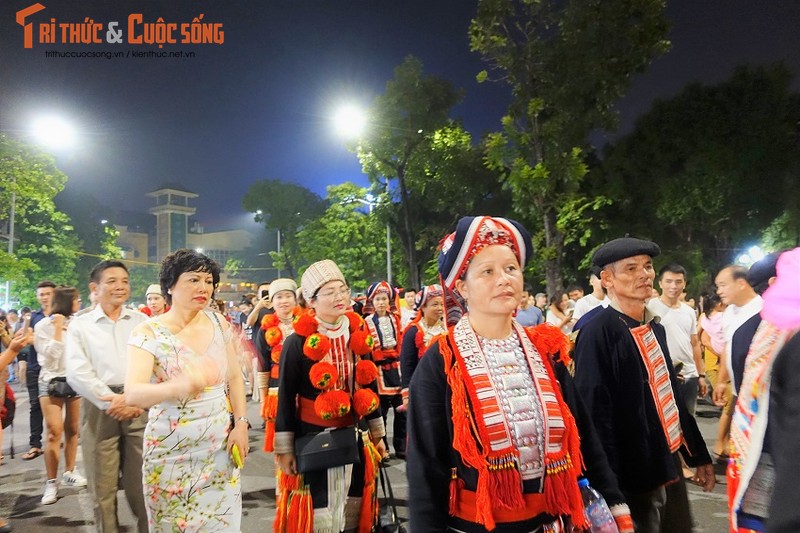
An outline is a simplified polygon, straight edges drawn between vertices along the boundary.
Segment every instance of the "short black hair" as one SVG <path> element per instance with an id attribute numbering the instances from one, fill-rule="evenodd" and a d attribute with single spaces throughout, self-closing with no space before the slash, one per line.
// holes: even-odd
<path id="1" fill-rule="evenodd" d="M 682 265 L 675 263 L 669 263 L 660 269 L 658 276 L 659 280 L 663 277 L 665 273 L 682 274 L 686 282 L 688 279 L 688 275 L 686 269 Z"/>
<path id="2" fill-rule="evenodd" d="M 568 293 L 575 291 L 584 291 L 584 289 L 582 286 L 575 284 L 573 284 L 568 287 L 566 291 Z"/>
<path id="3" fill-rule="evenodd" d="M 122 268 L 128 274 L 128 270 L 126 266 L 123 262 L 116 260 L 104 260 L 95 265 L 90 274 L 90 281 L 94 283 L 99 283 L 101 280 L 103 272 L 108 269 L 113 268 Z"/>
<path id="4" fill-rule="evenodd" d="M 710 318 L 711 311 L 721 302 L 721 298 L 713 291 L 711 291 L 703 296 L 703 311 L 706 316 Z"/>
<path id="5" fill-rule="evenodd" d="M 5 313 L 12 313 L 19 314 L 18 310 L 13 308 L 11 309 L 10 309 Z"/>
<path id="6" fill-rule="evenodd" d="M 29 313 L 32 311 L 30 307 L 26 306 L 25 306 L 20 309 L 20 313 L 18 314 L 22 315 L 28 313 Z"/>
<path id="7" fill-rule="evenodd" d="M 36 289 L 43 288 L 56 288 L 56 284 L 52 281 L 48 280 L 43 280 L 39 282 L 38 282 L 36 286 Z"/>
<path id="8" fill-rule="evenodd" d="M 564 296 L 568 295 L 567 292 L 561 291 L 562 292 L 558 292 L 551 296 L 549 301 L 549 305 L 556 305 L 562 301 Z"/>
<path id="9" fill-rule="evenodd" d="M 170 289 L 175 286 L 180 275 L 187 272 L 197 272 L 210 273 L 212 276 L 214 290 L 209 298 L 213 298 L 220 279 L 220 267 L 214 260 L 203 254 L 191 249 L 183 248 L 176 251 L 166 256 L 162 262 L 159 275 L 159 279 L 162 292 L 166 299 L 168 305 L 172 305 L 172 298 L 170 293 Z"/>
<path id="10" fill-rule="evenodd" d="M 51 314 L 60 314 L 68 318 L 73 314 L 73 302 L 78 296 L 78 292 L 76 288 L 68 286 L 60 286 L 55 288 L 50 310 Z"/>

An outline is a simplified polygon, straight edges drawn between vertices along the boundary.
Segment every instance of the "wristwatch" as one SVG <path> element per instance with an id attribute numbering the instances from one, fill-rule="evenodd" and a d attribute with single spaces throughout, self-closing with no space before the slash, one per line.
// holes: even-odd
<path id="1" fill-rule="evenodd" d="M 235 422 L 244 421 L 247 425 L 249 429 L 250 427 L 250 423 L 248 418 L 244 416 L 243 416 L 236 418 Z"/>

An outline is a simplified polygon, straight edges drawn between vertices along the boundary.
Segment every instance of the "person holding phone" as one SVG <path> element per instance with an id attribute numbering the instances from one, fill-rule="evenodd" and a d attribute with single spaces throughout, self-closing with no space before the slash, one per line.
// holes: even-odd
<path id="1" fill-rule="evenodd" d="M 574 309 L 569 309 L 569 298 L 567 292 L 560 292 L 551 297 L 546 319 L 546 322 L 554 325 L 561 329 L 564 334 L 569 335 L 572 331 L 575 321 L 573 318 Z"/>
<path id="2" fill-rule="evenodd" d="M 0 353 L 0 371 L 6 368 L 7 365 L 16 358 L 22 349 L 33 342 L 33 331 L 28 327 L 24 327 L 19 330 L 9 341 L 7 348 Z M 10 533 L 12 529 L 6 518 L 0 516 L 0 533 Z M 0 399 L 0 407 L 5 399 L 5 387 L 3 387 Z M 0 425 L 0 444 L 2 444 L 2 438 L 3 434 L 2 425 Z"/>

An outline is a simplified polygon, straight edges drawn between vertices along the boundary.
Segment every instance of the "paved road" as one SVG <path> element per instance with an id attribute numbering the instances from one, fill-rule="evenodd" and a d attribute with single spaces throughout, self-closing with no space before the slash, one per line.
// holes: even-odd
<path id="1" fill-rule="evenodd" d="M 15 531 L 73 533 L 95 531 L 91 497 L 86 489 L 60 488 L 58 503 L 44 507 L 40 502 L 45 479 L 43 457 L 28 462 L 21 459 L 20 454 L 27 450 L 29 430 L 27 391 L 16 383 L 14 389 L 17 395 L 17 414 L 13 431 L 4 431 L 2 449 L 4 460 L 0 470 L 0 516 L 9 517 Z M 250 435 L 253 451 L 243 472 L 243 511 L 242 532 L 271 532 L 275 509 L 274 465 L 272 455 L 262 452 L 263 436 L 261 431 L 253 429 Z M 723 470 L 718 469 L 717 486 L 712 493 L 704 493 L 692 485 L 689 490 L 697 533 L 726 533 L 726 502 Z M 405 466 L 402 461 L 393 460 L 388 470 L 399 506 L 398 512 L 402 519 L 407 520 Z M 700 427 L 709 445 L 713 440 L 717 420 L 715 410 L 701 404 L 698 409 Z M 119 492 L 120 516 L 123 532 L 135 532 L 134 521 L 123 494 Z M 258 404 L 249 401 L 247 414 L 251 420 L 258 420 Z M 78 468 L 82 470 L 82 459 L 79 447 Z M 16 457 L 11 459 L 12 436 Z"/>

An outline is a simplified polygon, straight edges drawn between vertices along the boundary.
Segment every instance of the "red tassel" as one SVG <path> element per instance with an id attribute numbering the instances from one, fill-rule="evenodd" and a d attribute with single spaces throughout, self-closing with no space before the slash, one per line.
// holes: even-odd
<path id="1" fill-rule="evenodd" d="M 277 484 L 280 488 L 280 495 L 276 502 L 276 516 L 273 528 L 274 533 L 286 533 L 286 528 L 288 505 L 288 499 L 292 490 L 291 485 L 296 485 L 296 481 L 294 483 L 287 479 L 289 477 L 297 477 L 295 476 L 285 476 L 279 468 L 277 471 Z"/>
<path id="2" fill-rule="evenodd" d="M 464 488 L 464 481 L 457 477 L 457 468 L 451 468 L 451 480 L 449 486 L 450 495 L 449 498 L 449 513 L 451 516 L 455 516 L 458 508 L 459 492 Z"/>
<path id="3" fill-rule="evenodd" d="M 263 451 L 270 453 L 275 451 L 274 450 L 275 422 L 273 418 L 265 422 L 265 426 L 264 441 Z"/>
<path id="4" fill-rule="evenodd" d="M 379 510 L 377 496 L 377 481 L 380 458 L 374 445 L 368 439 L 363 446 L 364 466 L 364 488 L 361 503 L 358 528 L 358 533 L 370 533 L 377 520 Z"/>
<path id="5" fill-rule="evenodd" d="M 497 508 L 502 507 L 508 509 L 518 509 L 524 507 L 525 503 L 522 493 L 522 482 L 521 477 L 512 459 L 497 459 L 498 463 L 494 470 L 490 471 L 490 475 L 489 484 L 491 493 L 495 498 L 492 503 L 493 507 Z"/>
<path id="6" fill-rule="evenodd" d="M 275 419 L 277 412 L 278 398 L 277 394 L 269 394 L 269 392 L 265 401 L 265 413 L 267 418 L 271 419 Z"/>

